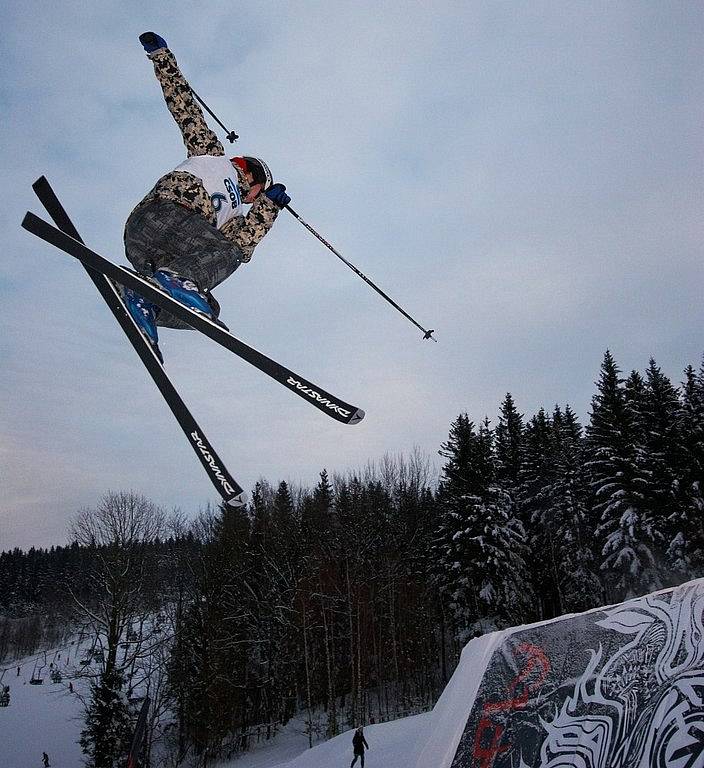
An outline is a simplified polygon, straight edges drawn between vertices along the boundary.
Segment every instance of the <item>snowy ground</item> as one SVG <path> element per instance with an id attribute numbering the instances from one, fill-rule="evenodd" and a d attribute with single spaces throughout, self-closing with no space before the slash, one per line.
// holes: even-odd
<path id="1" fill-rule="evenodd" d="M 10 685 L 10 707 L 0 707 L 0 768 L 39 768 L 42 764 L 42 751 L 48 752 L 52 768 L 81 768 L 84 757 L 77 742 L 82 728 L 84 711 L 79 694 L 87 688 L 86 680 L 73 681 L 74 693 L 69 692 L 69 675 L 81 668 L 80 661 L 86 654 L 86 647 L 76 644 L 38 654 L 0 668 L 3 686 Z M 220 764 L 219 768 L 342 768 L 350 764 L 352 757 L 352 730 L 309 749 L 302 722 L 294 720 L 271 742 L 262 744 L 246 755 Z M 365 737 L 370 747 L 366 757 L 366 768 L 407 768 L 414 765 L 419 746 L 425 739 L 431 713 L 427 713 L 365 728 Z M 62 683 L 52 683 L 50 677 L 50 663 L 64 674 Z M 41 685 L 29 684 L 34 673 L 41 674 L 44 681 Z"/>
<path id="2" fill-rule="evenodd" d="M 0 669 L 0 675 L 4 669 L 1 686 L 10 685 L 10 707 L 0 707 L 0 767 L 5 768 L 34 768 L 42 765 L 42 752 L 48 752 L 52 768 L 79 768 L 83 763 L 83 756 L 77 741 L 82 727 L 83 707 L 78 693 L 86 684 L 74 682 L 75 693 L 69 693 L 69 683 L 65 676 L 61 683 L 52 683 L 49 675 L 51 663 L 62 672 L 73 671 L 79 663 L 84 651 L 77 644 L 61 650 L 48 652 L 35 655 Z M 46 662 L 45 667 L 40 672 L 44 682 L 40 685 L 30 685 L 31 676 Z M 21 672 L 17 676 L 18 665 Z"/>
<path id="3" fill-rule="evenodd" d="M 349 731 L 308 750 L 306 737 L 287 729 L 278 737 L 274 743 L 235 760 L 221 764 L 222 768 L 344 768 L 353 760 L 352 741 L 353 731 Z M 420 744 L 425 741 L 431 714 L 430 712 L 364 728 L 364 733 L 370 748 L 365 757 L 365 768 L 410 768 L 414 766 Z"/>

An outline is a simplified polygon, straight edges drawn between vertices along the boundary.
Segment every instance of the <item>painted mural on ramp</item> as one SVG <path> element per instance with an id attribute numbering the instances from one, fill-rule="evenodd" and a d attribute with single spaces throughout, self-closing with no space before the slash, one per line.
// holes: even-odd
<path id="1" fill-rule="evenodd" d="M 417 767 L 454 768 L 704 768 L 704 578 L 614 606 L 491 634 L 471 641 L 463 651 L 461 662 L 434 710 L 430 738 L 422 750 Z"/>

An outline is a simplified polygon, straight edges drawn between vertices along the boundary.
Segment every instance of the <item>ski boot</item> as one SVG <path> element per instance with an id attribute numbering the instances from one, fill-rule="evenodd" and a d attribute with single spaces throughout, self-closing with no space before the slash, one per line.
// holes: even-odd
<path id="1" fill-rule="evenodd" d="M 158 307 L 131 289 L 123 286 L 119 286 L 121 297 L 132 318 L 140 331 L 147 341 L 162 365 L 164 361 L 158 345 L 158 335 L 157 331 L 156 320 L 160 311 Z"/>
<path id="2" fill-rule="evenodd" d="M 155 271 L 151 279 L 159 285 L 169 296 L 189 308 L 205 316 L 219 326 L 227 331 L 227 327 L 218 319 L 220 308 L 218 303 L 210 293 L 201 291 L 194 281 L 180 276 L 168 268 L 162 268 Z"/>

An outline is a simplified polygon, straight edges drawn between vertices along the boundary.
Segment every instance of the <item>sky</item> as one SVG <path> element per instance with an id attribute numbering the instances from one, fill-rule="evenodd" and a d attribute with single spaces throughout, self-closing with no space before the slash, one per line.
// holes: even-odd
<path id="1" fill-rule="evenodd" d="M 675 382 L 702 360 L 704 316 L 702 263 L 704 155 L 704 6 L 697 2 L 411 2 L 208 2 L 79 2 L 27 0 L 0 9 L 2 177 L 0 285 L 0 549 L 65 543 L 67 522 L 81 508 L 94 506 L 108 490 L 134 490 L 191 516 L 218 496 L 144 368 L 78 263 L 19 228 L 27 209 L 43 215 L 30 186 L 42 173 L 50 180 L 88 246 L 123 264 L 123 221 L 156 180 L 184 160 L 185 149 L 137 36 L 148 29 L 163 35 L 195 90 L 240 138 L 231 153 L 263 156 L 292 196 L 292 206 L 344 255 L 425 326 L 436 329 L 437 345 L 427 340 L 289 215 L 282 214 L 251 260 L 216 290 L 224 320 L 239 338 L 367 413 L 360 425 L 340 425 L 199 333 L 163 330 L 160 338 L 168 373 L 233 476 L 249 491 L 259 478 L 313 486 L 321 469 L 339 473 L 418 447 L 439 470 L 438 450 L 459 412 L 494 422 L 506 391 L 527 419 L 542 407 L 569 404 L 586 421 L 604 353 L 608 347 L 624 372 L 645 369 L 651 356 Z"/>

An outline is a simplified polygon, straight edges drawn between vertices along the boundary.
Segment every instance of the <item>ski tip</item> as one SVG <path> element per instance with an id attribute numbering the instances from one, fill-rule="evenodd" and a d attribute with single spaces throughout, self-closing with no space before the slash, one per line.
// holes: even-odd
<path id="1" fill-rule="evenodd" d="M 25 215 L 20 225 L 25 229 L 31 232 L 32 221 L 37 218 L 35 215 L 28 211 Z"/>
<path id="2" fill-rule="evenodd" d="M 247 501 L 247 495 L 244 491 L 236 496 L 232 497 L 225 501 L 226 506 L 233 508 L 240 508 L 246 505 Z"/>
<path id="3" fill-rule="evenodd" d="M 357 409 L 351 417 L 348 422 L 350 424 L 356 424 L 363 420 L 365 416 L 365 411 L 361 409 Z"/>

